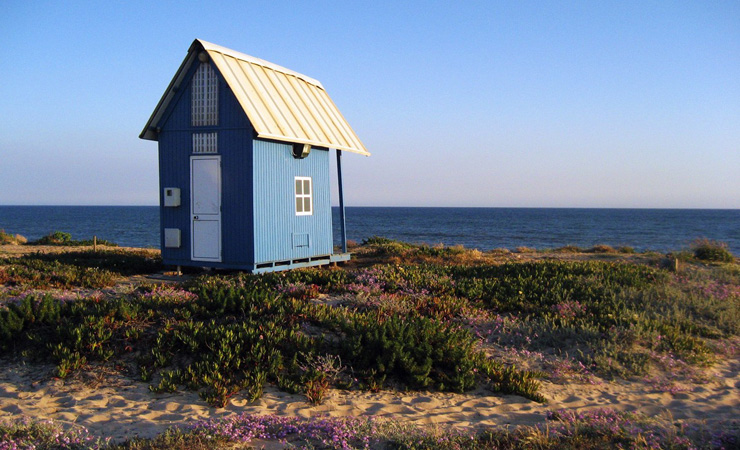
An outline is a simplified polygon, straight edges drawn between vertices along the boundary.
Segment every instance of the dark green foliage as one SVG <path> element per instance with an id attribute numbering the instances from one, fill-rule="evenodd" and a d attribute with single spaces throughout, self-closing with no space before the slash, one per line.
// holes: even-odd
<path id="1" fill-rule="evenodd" d="M 0 308 L 0 348 L 5 349 L 12 347 L 15 337 L 19 332 L 23 330 L 24 325 L 24 321 L 22 317 L 12 309 L 4 308 Z"/>
<path id="2" fill-rule="evenodd" d="M 33 295 L 26 296 L 17 302 L 7 304 L 5 308 L 0 308 L 0 349 L 7 349 L 14 346 L 17 335 L 26 329 L 33 327 L 47 328 L 55 324 L 59 321 L 61 308 L 61 304 L 50 295 L 47 294 L 40 297 Z"/>
<path id="3" fill-rule="evenodd" d="M 115 283 L 115 275 L 109 271 L 92 267 L 82 267 L 51 260 L 47 262 L 35 258 L 23 256 L 25 257 L 0 259 L 0 284 L 5 284 L 11 286 L 20 286 L 30 288 L 66 288 L 75 287 L 96 288 L 110 286 Z"/>
<path id="4" fill-rule="evenodd" d="M 529 263 L 508 263 L 503 265 L 470 267 L 458 266 L 450 268 L 450 273 L 456 281 L 456 294 L 469 299 L 479 299 L 498 311 L 504 312 L 533 313 L 567 300 L 583 302 L 598 302 L 609 294 L 627 288 L 639 288 L 647 286 L 663 274 L 649 267 L 625 264 L 601 262 L 533 262 Z"/>
<path id="5" fill-rule="evenodd" d="M 92 268 L 111 272 L 124 276 L 140 274 L 154 273 L 162 269 L 160 257 L 144 250 L 126 250 L 112 249 L 114 250 L 82 251 L 74 251 L 58 253 L 32 253 L 16 259 L 20 261 L 56 263 L 83 268 Z"/>
<path id="6" fill-rule="evenodd" d="M 510 366 L 506 367 L 498 363 L 488 360 L 482 367 L 485 374 L 490 379 L 490 388 L 495 392 L 500 392 L 519 395 L 538 402 L 547 402 L 547 400 L 543 395 L 539 393 L 540 385 L 538 378 L 542 378 L 544 374 L 536 372 L 519 370 L 514 366 Z"/>
<path id="7" fill-rule="evenodd" d="M 374 236 L 362 241 L 362 245 L 371 248 L 376 256 L 403 256 L 408 250 L 413 248 L 414 246 L 410 244 L 386 238 Z"/>
<path id="8" fill-rule="evenodd" d="M 421 245 L 415 250 L 418 255 L 431 257 L 436 258 L 448 258 L 465 253 L 466 249 L 461 246 L 437 246 Z"/>
<path id="9" fill-rule="evenodd" d="M 730 262 L 734 261 L 734 257 L 728 248 L 727 244 L 723 242 L 714 241 L 707 239 L 699 239 L 692 245 L 695 258 L 703 261 L 716 262 Z"/>
<path id="10" fill-rule="evenodd" d="M 390 377 L 414 389 L 427 389 L 433 387 L 440 390 L 463 392 L 472 388 L 476 383 L 475 369 L 481 365 L 485 357 L 476 347 L 474 337 L 466 330 L 452 328 L 448 325 L 422 317 L 407 318 L 393 317 L 381 322 L 376 315 L 358 316 L 359 320 L 346 324 L 344 330 L 347 336 L 342 342 L 342 354 L 345 361 L 350 361 L 353 368 L 359 371 L 365 378 L 380 382 Z"/>
<path id="11" fill-rule="evenodd" d="M 410 244 L 396 240 L 383 237 L 376 236 L 372 236 L 362 241 L 361 245 L 366 246 L 380 246 L 392 244 L 399 244 L 409 248 L 412 246 Z"/>
<path id="12" fill-rule="evenodd" d="M 55 231 L 35 241 L 28 242 L 28 245 L 48 245 L 71 246 L 93 246 L 94 242 L 92 239 L 86 240 L 73 240 L 70 233 L 58 231 Z M 112 242 L 100 239 L 95 242 L 99 245 L 118 247 L 118 245 Z"/>
<path id="13" fill-rule="evenodd" d="M 306 269 L 296 270 L 285 272 L 276 272 L 263 275 L 263 281 L 272 287 L 280 284 L 299 283 L 316 286 L 325 292 L 330 291 L 340 291 L 350 278 L 350 276 L 347 271 L 336 269 L 325 269 L 310 268 Z"/>
<path id="14" fill-rule="evenodd" d="M 29 242 L 29 245 L 68 245 L 72 241 L 70 233 L 58 231 L 55 231 L 37 240 Z"/>
<path id="15" fill-rule="evenodd" d="M 171 391 L 182 385 L 192 389 L 203 389 L 201 396 L 211 405 L 223 407 L 234 393 L 244 390 L 251 401 L 260 398 L 265 381 L 280 383 L 283 378 L 295 376 L 294 359 L 299 352 L 312 350 L 315 346 L 313 340 L 300 331 L 301 318 L 306 316 L 305 310 L 308 305 L 276 295 L 260 287 L 261 280 L 257 277 L 241 277 L 238 287 L 225 282 L 204 283 L 193 289 L 199 299 L 187 305 L 188 314 L 179 313 L 172 325 L 159 331 L 151 349 L 141 360 L 142 374 L 148 375 L 163 368 L 160 383 L 152 388 L 156 391 Z M 194 318 L 185 321 L 182 316 Z M 178 369 L 168 369 L 174 365 Z"/>
<path id="16" fill-rule="evenodd" d="M 33 288 L 69 288 L 74 287 L 97 288 L 110 286 L 115 284 L 117 276 L 125 276 L 144 273 L 154 273 L 161 269 L 161 259 L 143 251 L 105 250 L 107 251 L 86 251 L 51 253 L 35 253 L 13 258 L 0 258 L 0 284 Z"/>

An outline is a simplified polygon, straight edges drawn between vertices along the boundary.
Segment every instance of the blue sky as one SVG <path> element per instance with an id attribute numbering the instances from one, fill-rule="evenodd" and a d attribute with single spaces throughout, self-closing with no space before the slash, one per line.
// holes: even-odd
<path id="1" fill-rule="evenodd" d="M 163 2 L 54 2 L 9 0 L 0 7 L 0 42 L 5 53 L 0 86 L 0 204 L 70 204 L 155 205 L 158 193 L 156 144 L 137 137 L 195 37 L 274 62 L 320 80 L 373 156 L 347 155 L 344 159 L 345 199 L 350 206 L 439 206 L 740 208 L 740 2 L 614 1 L 304 2 L 279 1 Z"/>

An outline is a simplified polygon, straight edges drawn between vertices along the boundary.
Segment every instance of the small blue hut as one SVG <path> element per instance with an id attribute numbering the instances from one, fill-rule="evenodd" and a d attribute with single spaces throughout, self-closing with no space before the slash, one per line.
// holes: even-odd
<path id="1" fill-rule="evenodd" d="M 370 155 L 318 81 L 274 64 L 200 40 L 195 40 L 139 138 L 159 141 L 161 244 L 163 262 L 167 265 L 241 269 L 256 273 L 319 265 L 349 260 L 346 245 L 341 169 L 341 156 L 344 151 Z M 333 246 L 329 159 L 331 148 L 336 150 L 342 241 L 342 253 L 334 253 Z"/>

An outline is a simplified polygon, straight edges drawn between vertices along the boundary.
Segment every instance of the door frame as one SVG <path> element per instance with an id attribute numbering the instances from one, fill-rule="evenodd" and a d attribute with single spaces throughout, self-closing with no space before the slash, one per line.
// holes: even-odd
<path id="1" fill-rule="evenodd" d="M 189 161 L 190 171 L 190 209 L 189 213 L 190 229 L 190 255 L 192 261 L 217 262 L 222 262 L 222 252 L 223 248 L 222 241 L 223 236 L 221 206 L 222 208 L 222 178 L 221 155 L 203 155 L 191 156 Z M 194 160 L 216 160 L 218 163 L 218 178 L 216 184 L 218 200 L 218 214 L 207 214 L 208 221 L 217 221 L 218 225 L 218 257 L 196 257 L 195 252 L 195 223 L 203 213 L 196 215 L 194 210 L 195 202 L 195 189 L 193 176 Z"/>

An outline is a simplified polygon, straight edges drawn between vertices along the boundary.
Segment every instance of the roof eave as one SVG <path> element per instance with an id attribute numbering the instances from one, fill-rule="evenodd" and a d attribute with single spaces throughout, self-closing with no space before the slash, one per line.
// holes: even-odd
<path id="1" fill-rule="evenodd" d="M 163 95 L 155 108 L 146 125 L 139 136 L 142 139 L 158 141 L 158 132 L 157 130 L 159 122 L 167 109 L 167 107 L 179 90 L 183 79 L 187 73 L 188 70 L 197 58 L 198 51 L 203 49 L 202 44 L 196 39 L 190 47 L 186 56 L 175 75 L 169 84 Z"/>
<path id="2" fill-rule="evenodd" d="M 362 148 L 343 146 L 334 144 L 327 144 L 326 142 L 314 141 L 295 137 L 291 137 L 278 135 L 274 135 L 266 133 L 258 133 L 257 137 L 263 139 L 292 143 L 307 144 L 317 147 L 332 148 L 336 150 L 347 151 L 365 156 L 369 156 L 371 155 L 364 147 Z"/>

